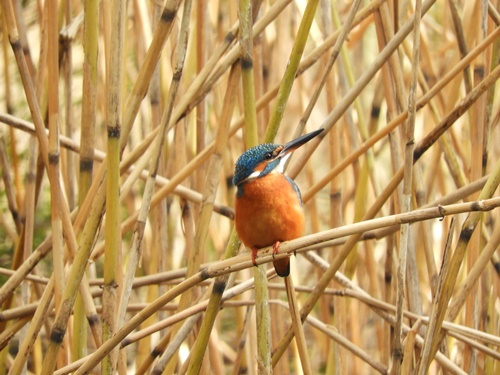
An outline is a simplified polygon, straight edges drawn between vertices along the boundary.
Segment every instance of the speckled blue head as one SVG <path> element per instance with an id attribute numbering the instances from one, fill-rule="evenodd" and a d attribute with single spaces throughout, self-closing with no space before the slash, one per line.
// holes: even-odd
<path id="1" fill-rule="evenodd" d="M 252 148 L 251 148 L 241 155 L 238 159 L 235 166 L 235 171 L 233 179 L 233 184 L 237 186 L 252 175 L 256 170 L 258 166 L 268 161 L 267 165 L 263 169 L 258 176 L 262 177 L 269 173 L 280 164 L 280 158 L 276 158 L 275 151 L 280 150 L 282 146 L 275 144 L 261 144 Z"/>

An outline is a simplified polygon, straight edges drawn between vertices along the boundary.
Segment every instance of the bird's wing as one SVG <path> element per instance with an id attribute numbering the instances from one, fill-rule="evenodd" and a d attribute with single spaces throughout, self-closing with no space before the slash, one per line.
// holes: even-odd
<path id="1" fill-rule="evenodd" d="M 296 183 L 290 178 L 289 177 L 285 175 L 285 176 L 287 180 L 291 185 L 293 188 L 293 189 L 297 195 L 299 201 L 302 207 L 302 199 L 300 190 Z"/>

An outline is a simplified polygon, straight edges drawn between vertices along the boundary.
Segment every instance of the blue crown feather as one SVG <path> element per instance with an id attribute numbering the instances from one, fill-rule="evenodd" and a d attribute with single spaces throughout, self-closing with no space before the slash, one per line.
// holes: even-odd
<path id="1" fill-rule="evenodd" d="M 280 145 L 267 143 L 268 144 L 261 144 L 251 148 L 241 155 L 236 162 L 235 173 L 233 179 L 233 184 L 237 186 L 244 180 L 253 173 L 255 169 L 258 165 L 266 160 L 266 154 L 275 150 Z M 261 174 L 263 176 L 271 172 L 279 163 L 279 159 L 273 160 L 269 163 Z"/>

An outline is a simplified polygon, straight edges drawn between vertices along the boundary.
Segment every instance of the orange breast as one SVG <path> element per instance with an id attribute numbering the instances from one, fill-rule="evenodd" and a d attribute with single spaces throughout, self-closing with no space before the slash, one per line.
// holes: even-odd
<path id="1" fill-rule="evenodd" d="M 272 173 L 248 182 L 243 185 L 243 194 L 235 200 L 235 221 L 236 229 L 240 239 L 247 247 L 252 249 L 261 248 L 272 245 L 277 241 L 285 241 L 297 238 L 303 234 L 304 226 L 304 214 L 298 196 L 290 182 L 281 173 Z"/>

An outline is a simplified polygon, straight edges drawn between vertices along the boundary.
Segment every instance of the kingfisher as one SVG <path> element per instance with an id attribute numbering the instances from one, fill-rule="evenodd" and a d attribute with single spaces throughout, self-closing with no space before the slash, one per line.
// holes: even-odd
<path id="1" fill-rule="evenodd" d="M 284 174 L 285 165 L 292 152 L 321 133 L 325 129 L 318 129 L 282 145 L 269 143 L 256 146 L 243 153 L 236 162 L 233 183 L 237 188 L 235 203 L 235 227 L 240 240 L 252 253 L 252 263 L 256 266 L 256 257 L 259 249 L 273 245 L 273 257 L 278 251 L 280 242 L 291 240 L 302 236 L 304 229 L 304 216 L 300 191 L 294 181 Z M 277 274 L 282 277 L 288 276 L 290 271 L 290 258 L 274 259 L 273 264 Z"/>

